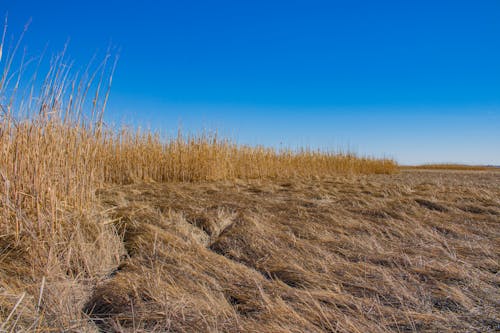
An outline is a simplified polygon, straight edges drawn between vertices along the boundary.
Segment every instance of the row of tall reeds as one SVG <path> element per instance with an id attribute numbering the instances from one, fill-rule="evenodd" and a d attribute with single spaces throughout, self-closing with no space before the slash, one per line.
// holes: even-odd
<path id="1" fill-rule="evenodd" d="M 325 152 L 305 149 L 295 150 L 278 150 L 271 148 L 239 145 L 211 134 L 186 137 L 180 134 L 176 137 L 162 140 L 159 135 L 149 132 L 107 128 L 103 122 L 103 113 L 108 97 L 113 72 L 106 72 L 109 56 L 92 73 L 88 69 L 82 76 L 72 76 L 70 66 L 63 53 L 53 58 L 52 65 L 39 88 L 35 80 L 39 73 L 35 73 L 32 80 L 23 80 L 22 75 L 25 71 L 23 60 L 18 70 L 10 71 L 18 44 L 5 62 L 0 86 L 1 109 L 0 118 L 0 173 L 5 191 L 13 203 L 37 207 L 43 202 L 45 207 L 53 207 L 47 204 L 56 200 L 83 206 L 89 201 L 95 188 L 107 182 L 116 183 L 127 183 L 135 181 L 192 181 L 243 178 L 287 177 L 298 176 L 317 176 L 341 173 L 348 174 L 389 173 L 395 171 L 396 163 L 389 159 L 358 157 L 353 154 Z M 20 85 L 22 81 L 32 85 L 23 90 Z"/>

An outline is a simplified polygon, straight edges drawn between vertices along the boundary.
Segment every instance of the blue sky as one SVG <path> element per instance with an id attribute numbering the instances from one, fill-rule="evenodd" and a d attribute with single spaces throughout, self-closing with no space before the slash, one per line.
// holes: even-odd
<path id="1" fill-rule="evenodd" d="M 403 164 L 433 162 L 459 162 L 475 164 L 500 164 L 500 0 L 466 1 L 347 1 L 259 1 L 189 1 L 39 1 L 5 0 L 0 2 L 0 11 L 9 12 L 9 32 L 17 34 L 28 19 L 32 21 L 25 43 L 32 54 L 40 52 L 48 42 L 49 50 L 58 51 L 70 37 L 69 55 L 83 65 L 97 52 L 103 52 L 110 44 L 121 50 L 107 116 L 108 121 L 123 121 L 173 133 L 179 125 L 187 132 L 214 129 L 243 143 L 294 147 L 300 145 L 323 148 L 348 148 L 362 154 L 393 157 Z"/>

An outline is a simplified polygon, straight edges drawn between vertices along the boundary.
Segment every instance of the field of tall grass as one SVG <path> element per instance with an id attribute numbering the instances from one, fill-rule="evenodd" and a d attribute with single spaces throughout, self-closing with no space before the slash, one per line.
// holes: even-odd
<path id="1" fill-rule="evenodd" d="M 396 163 L 389 159 L 360 157 L 347 153 L 330 153 L 304 149 L 296 151 L 239 145 L 215 135 L 203 134 L 188 137 L 182 135 L 169 139 L 162 139 L 155 133 L 108 127 L 103 120 L 117 60 L 107 54 L 102 61 L 92 64 L 79 74 L 73 70 L 65 51 L 50 58 L 50 69 L 44 74 L 37 69 L 44 60 L 40 57 L 30 59 L 21 51 L 23 32 L 17 43 L 7 47 L 5 27 L 0 46 L 0 63 L 2 70 L 0 84 L 0 331 L 25 329 L 42 331 L 48 327 L 70 328 L 84 321 L 81 309 L 88 289 L 117 263 L 123 251 L 120 238 L 105 212 L 98 206 L 95 195 L 97 190 L 110 184 L 126 184 L 140 182 L 210 181 L 215 180 L 314 177 L 338 174 L 392 173 L 398 169 Z"/>

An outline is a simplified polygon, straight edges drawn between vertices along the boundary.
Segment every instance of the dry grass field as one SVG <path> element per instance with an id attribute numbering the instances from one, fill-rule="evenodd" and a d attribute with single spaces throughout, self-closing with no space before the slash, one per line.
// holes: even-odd
<path id="1" fill-rule="evenodd" d="M 13 62 L 20 43 L 14 44 L 3 57 L 5 29 L 0 47 L 0 64 L 4 66 L 0 76 L 0 332 L 349 332 L 491 332 L 500 330 L 500 173 L 496 170 L 432 170 L 400 169 L 394 160 L 309 150 L 281 150 L 237 145 L 214 135 L 162 139 L 154 133 L 111 128 L 102 121 L 115 66 L 109 55 L 93 69 L 74 75 L 64 53 L 53 57 L 48 73 L 35 73 L 26 80 L 25 59 Z"/>
<path id="2" fill-rule="evenodd" d="M 2 305 L 3 330 L 139 332 L 493 332 L 500 329 L 500 173 L 480 171 L 406 171 L 389 175 L 344 175 L 323 177 L 159 183 L 155 182 L 105 186 L 97 192 L 100 213 L 90 220 L 72 221 L 79 224 L 79 230 L 72 233 L 66 244 L 72 244 L 73 254 L 60 250 L 58 258 L 35 258 L 29 248 L 17 248 L 13 239 L 1 237 L 2 287 L 4 299 Z M 38 260 L 47 263 L 44 278 L 34 271 Z M 60 272 L 61 267 L 75 271 Z"/>
<path id="3" fill-rule="evenodd" d="M 500 329 L 500 276 L 500 172 L 406 171 L 400 174 L 269 181 L 204 182 L 197 184 L 142 184 L 110 187 L 98 193 L 102 203 L 107 208 L 123 238 L 124 253 L 117 268 L 99 283 L 83 308 L 102 331 L 121 332 L 149 331 L 200 332 L 422 332 L 492 332 Z"/>

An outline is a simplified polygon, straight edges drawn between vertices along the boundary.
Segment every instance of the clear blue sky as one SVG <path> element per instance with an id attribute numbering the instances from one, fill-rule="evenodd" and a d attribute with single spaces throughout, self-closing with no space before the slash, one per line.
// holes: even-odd
<path id="1" fill-rule="evenodd" d="M 500 164 L 500 0 L 338 1 L 273 1 L 269 0 L 183 1 L 38 1 L 8 0 L 0 2 L 0 10 L 9 12 L 11 34 L 18 32 L 29 18 L 33 19 L 26 41 L 30 53 L 40 52 L 49 41 L 49 50 L 59 50 L 70 37 L 69 55 L 83 64 L 97 51 L 104 51 L 110 44 L 122 48 L 108 111 L 108 120 L 122 120 L 173 133 L 180 123 L 185 131 L 195 131 L 201 128 L 216 129 L 242 143 L 330 148 L 347 147 L 363 154 L 387 155 L 403 163 L 453 162 Z"/>

